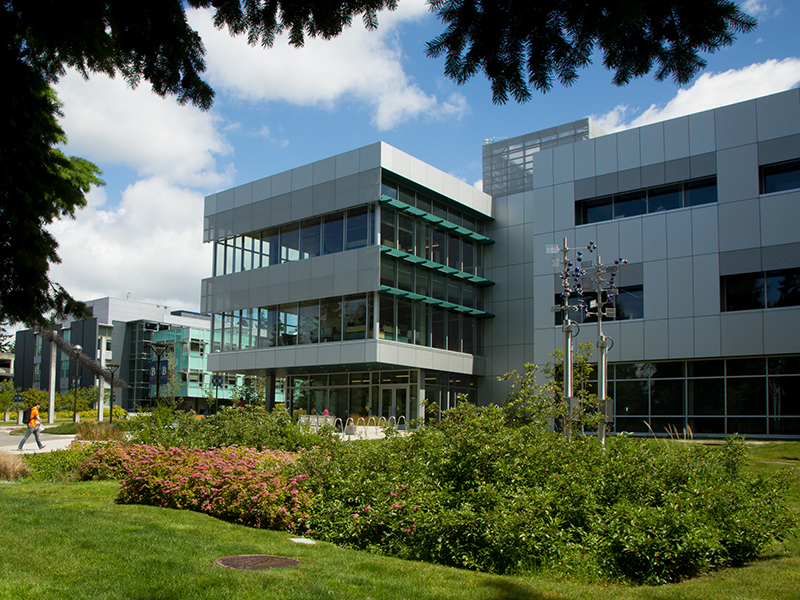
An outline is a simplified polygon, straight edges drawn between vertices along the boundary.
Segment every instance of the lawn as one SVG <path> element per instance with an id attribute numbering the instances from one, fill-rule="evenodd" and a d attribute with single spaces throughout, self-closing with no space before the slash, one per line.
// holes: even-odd
<path id="1" fill-rule="evenodd" d="M 326 598 L 349 599 L 473 599 L 490 600 L 601 599 L 682 600 L 686 599 L 797 600 L 800 594 L 800 545 L 796 537 L 771 550 L 765 558 L 740 569 L 731 569 L 678 584 L 655 587 L 589 585 L 546 577 L 502 577 L 382 557 L 343 549 L 328 544 L 304 545 L 293 543 L 285 533 L 252 529 L 220 521 L 198 513 L 113 503 L 119 484 L 115 482 L 0 484 L 0 512 L 5 518 L 0 531 L 0 599 L 112 600 L 247 599 L 281 600 Z M 214 566 L 215 559 L 232 554 L 266 554 L 293 557 L 303 561 L 299 567 L 267 571 L 236 571 Z M 753 468 L 767 470 L 800 463 L 800 443 L 775 443 L 753 445 L 749 458 Z M 796 480 L 790 492 L 793 509 L 800 514 L 800 483 Z"/>

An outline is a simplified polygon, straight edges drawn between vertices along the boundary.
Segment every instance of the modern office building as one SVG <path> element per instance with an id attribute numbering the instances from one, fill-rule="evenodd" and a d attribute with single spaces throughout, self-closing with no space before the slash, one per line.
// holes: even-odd
<path id="1" fill-rule="evenodd" d="M 553 268 L 547 246 L 564 244 L 584 252 L 584 266 L 626 258 L 616 276 L 615 314 L 603 324 L 610 341 L 609 394 L 614 400 L 614 430 L 638 433 L 691 430 L 696 435 L 800 436 L 800 93 L 799 89 L 607 135 L 587 119 L 483 145 L 484 194 L 382 142 L 206 197 L 204 240 L 215 244 L 215 275 L 202 283 L 202 311 L 213 314 L 211 370 L 262 374 L 285 393 L 295 413 L 319 414 L 325 409 L 342 418 L 372 415 L 409 420 L 421 415 L 423 399 L 434 409 L 447 409 L 461 391 L 478 403 L 502 402 L 508 390 L 496 377 L 530 362 L 544 363 L 562 343 L 561 314 L 552 312 L 562 295 L 561 270 Z M 597 327 L 586 318 L 572 343 L 597 341 Z"/>
<path id="2" fill-rule="evenodd" d="M 81 345 L 83 354 L 103 365 L 116 363 L 121 367 L 117 373 L 131 387 L 115 390 L 115 404 L 127 409 L 150 407 L 157 393 L 156 385 L 150 381 L 150 364 L 158 359 L 148 344 L 160 344 L 174 353 L 176 371 L 182 383 L 177 395 L 185 407 L 200 411 L 206 409 L 212 378 L 205 368 L 210 341 L 210 316 L 186 311 L 173 311 L 165 306 L 107 297 L 86 302 L 94 317 L 84 321 L 65 321 L 54 327 L 68 343 Z M 18 331 L 16 338 L 17 359 L 14 379 L 15 387 L 22 389 L 32 388 L 49 389 L 51 362 L 50 344 L 30 330 Z M 76 361 L 57 350 L 55 365 L 55 389 L 63 393 L 72 388 L 77 374 L 78 386 L 89 388 L 102 385 L 99 379 L 81 366 L 76 374 Z M 226 375 L 222 385 L 213 391 L 222 399 L 227 399 L 238 381 L 235 375 Z"/>

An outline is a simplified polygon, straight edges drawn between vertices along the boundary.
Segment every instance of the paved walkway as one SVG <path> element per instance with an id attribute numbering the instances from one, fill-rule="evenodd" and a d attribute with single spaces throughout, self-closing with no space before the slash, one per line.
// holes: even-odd
<path id="1" fill-rule="evenodd" d="M 47 430 L 45 425 L 45 430 L 40 433 L 40 440 L 45 445 L 45 449 L 38 449 L 34 436 L 32 434 L 26 442 L 21 453 L 27 454 L 31 454 L 39 452 L 49 452 L 68 447 L 76 437 L 75 435 L 63 435 L 47 434 Z M 17 449 L 22 437 L 18 435 L 11 436 L 11 430 L 19 428 L 16 426 L 10 428 L 7 424 L 4 426 L 0 426 L 0 451 L 7 451 L 15 454 L 20 453 Z"/>

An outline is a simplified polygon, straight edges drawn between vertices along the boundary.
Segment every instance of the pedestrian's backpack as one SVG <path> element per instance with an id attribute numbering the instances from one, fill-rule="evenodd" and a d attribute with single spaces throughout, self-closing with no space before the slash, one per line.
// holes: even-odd
<path id="1" fill-rule="evenodd" d="M 24 410 L 23 415 L 23 421 L 25 425 L 29 424 L 31 417 L 32 408 L 28 408 Z"/>

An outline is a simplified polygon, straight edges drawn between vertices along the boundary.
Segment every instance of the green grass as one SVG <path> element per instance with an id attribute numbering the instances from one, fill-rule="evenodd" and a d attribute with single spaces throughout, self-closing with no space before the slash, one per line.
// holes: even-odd
<path id="1" fill-rule="evenodd" d="M 772 549 L 767 557 L 743 568 L 727 570 L 678 584 L 655 587 L 590 585 L 541 576 L 527 578 L 494 576 L 377 556 L 320 543 L 310 546 L 292 543 L 286 533 L 258 530 L 222 522 L 198 513 L 143 506 L 116 505 L 113 500 L 119 486 L 114 482 L 54 483 L 29 483 L 0 485 L 0 512 L 4 517 L 0 533 L 0 600 L 38 600 L 42 598 L 110 600 L 206 600 L 282 600 L 327 598 L 365 600 L 434 599 L 525 600 L 712 600 L 796 600 L 800 595 L 800 547 L 795 539 Z M 273 554 L 301 559 L 301 567 L 259 572 L 235 571 L 214 566 L 215 559 L 232 554 Z M 758 445 L 752 448 L 751 463 L 755 469 L 774 470 L 781 462 L 800 463 L 800 442 Z M 800 487 L 796 481 L 790 499 L 796 513 L 800 512 Z"/>

